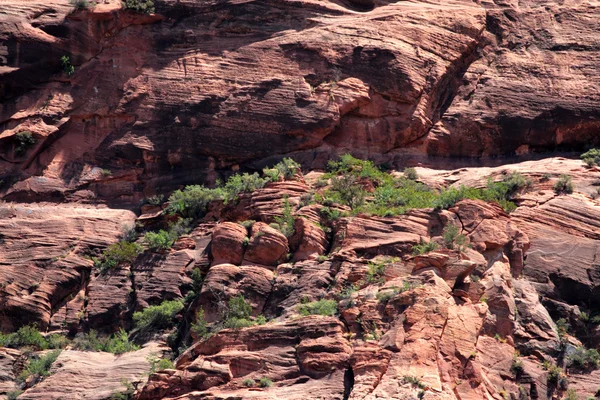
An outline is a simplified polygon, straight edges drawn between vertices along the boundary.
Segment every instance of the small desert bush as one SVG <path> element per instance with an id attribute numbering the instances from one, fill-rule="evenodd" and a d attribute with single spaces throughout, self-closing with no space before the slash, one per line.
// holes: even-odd
<path id="1" fill-rule="evenodd" d="M 303 316 L 314 315 L 333 316 L 337 314 L 338 310 L 338 303 L 334 300 L 327 300 L 323 299 L 318 301 L 301 304 L 298 306 L 298 310 L 299 314 Z"/>
<path id="2" fill-rule="evenodd" d="M 555 183 L 553 187 L 554 191 L 558 194 L 562 193 L 566 193 L 569 194 L 573 192 L 574 187 L 573 185 L 571 176 L 565 174 L 561 174 L 558 179 Z"/>
<path id="3" fill-rule="evenodd" d="M 178 300 L 173 300 L 171 301 L 163 301 L 160 305 L 150 306 L 139 312 L 135 312 L 133 315 L 133 319 L 136 329 L 143 333 L 155 332 L 169 327 L 173 325 L 176 316 L 183 308 L 183 303 Z"/>

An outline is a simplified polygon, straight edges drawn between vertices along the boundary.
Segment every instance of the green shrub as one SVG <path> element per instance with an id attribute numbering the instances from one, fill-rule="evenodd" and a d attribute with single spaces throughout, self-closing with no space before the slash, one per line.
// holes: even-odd
<path id="1" fill-rule="evenodd" d="M 141 252 L 142 250 L 138 244 L 125 241 L 121 241 L 106 248 L 100 258 L 94 258 L 94 265 L 99 269 L 100 273 L 104 273 L 111 269 L 113 269 L 124 264 L 131 264 Z"/>
<path id="2" fill-rule="evenodd" d="M 123 3 L 123 7 L 127 9 L 142 13 L 151 14 L 155 12 L 154 2 L 151 0 L 124 0 Z"/>
<path id="3" fill-rule="evenodd" d="M 562 376 L 562 369 L 559 367 L 555 365 L 550 364 L 547 368 L 548 372 L 548 382 L 555 385 L 558 384 L 558 383 Z"/>
<path id="4" fill-rule="evenodd" d="M 50 334 L 46 339 L 47 344 L 49 349 L 64 349 L 70 342 L 68 338 L 62 335 L 58 334 Z"/>
<path id="5" fill-rule="evenodd" d="M 240 296 L 233 297 L 229 300 L 227 309 L 224 320 L 223 327 L 231 329 L 238 329 L 252 326 L 258 324 L 253 320 L 251 319 L 252 307 L 241 294 Z"/>
<path id="6" fill-rule="evenodd" d="M 124 377 L 121 381 L 121 384 L 125 387 L 125 391 L 123 392 L 116 392 L 111 395 L 110 400 L 132 400 L 134 399 L 135 389 L 131 383 L 127 380 Z"/>
<path id="7" fill-rule="evenodd" d="M 202 217 L 206 211 L 207 205 L 211 202 L 223 198 L 223 193 L 222 189 L 210 189 L 200 185 L 193 185 L 184 187 L 184 190 L 178 190 L 172 193 L 168 201 L 168 206 L 166 210 L 168 213 L 181 215 L 186 218 L 196 219 Z"/>
<path id="8" fill-rule="evenodd" d="M 464 234 L 460 233 L 460 229 L 457 225 L 449 224 L 444 229 L 442 235 L 446 248 L 451 249 L 455 249 L 462 252 L 467 245 L 467 238 Z"/>
<path id="9" fill-rule="evenodd" d="M 250 229 L 256 222 L 255 220 L 247 220 L 239 222 L 239 224 L 246 228 L 246 229 Z"/>
<path id="10" fill-rule="evenodd" d="M 63 72 L 68 76 L 70 76 L 74 73 L 75 69 L 73 65 L 71 64 L 70 57 L 65 55 L 61 57 L 60 61 L 63 68 Z"/>
<path id="11" fill-rule="evenodd" d="M 368 270 L 365 279 L 367 283 L 372 284 L 379 284 L 384 282 L 384 274 L 387 266 L 385 262 L 379 261 L 381 262 L 374 262 L 368 261 Z"/>
<path id="12" fill-rule="evenodd" d="M 24 392 L 21 390 L 13 390 L 15 391 L 10 391 L 6 393 L 6 399 L 9 400 L 15 400 Z"/>
<path id="13" fill-rule="evenodd" d="M 158 359 L 158 358 L 151 356 L 147 358 L 151 365 L 150 370 L 150 374 L 153 374 L 159 371 L 165 370 L 168 369 L 175 369 L 175 365 L 174 365 L 173 361 L 169 360 L 170 359 L 164 358 Z"/>
<path id="14" fill-rule="evenodd" d="M 587 349 L 582 346 L 576 348 L 573 352 L 568 358 L 568 366 L 578 369 L 584 370 L 589 369 L 597 369 L 600 361 L 600 355 L 596 349 Z"/>
<path id="15" fill-rule="evenodd" d="M 19 348 L 27 346 L 40 350 L 44 350 L 50 347 L 48 342 L 42 335 L 34 325 L 22 326 L 16 333 L 4 334 L 0 333 L 0 346 L 2 347 Z"/>
<path id="16" fill-rule="evenodd" d="M 191 330 L 201 339 L 208 337 L 209 333 L 208 324 L 205 318 L 204 313 L 204 309 L 200 308 L 197 312 L 196 317 L 196 322 L 191 326 Z"/>
<path id="17" fill-rule="evenodd" d="M 24 382 L 30 376 L 34 375 L 40 377 L 44 377 L 50 374 L 49 370 L 60 354 L 62 350 L 54 350 L 29 361 L 28 366 L 22 371 L 17 380 L 20 382 Z"/>
<path id="18" fill-rule="evenodd" d="M 275 165 L 271 168 L 267 168 L 263 169 L 263 174 L 268 177 L 270 181 L 276 182 L 280 180 L 280 179 L 287 180 L 293 179 L 295 175 L 300 169 L 300 164 L 289 158 L 283 158 L 283 160 Z"/>
<path id="19" fill-rule="evenodd" d="M 514 374 L 518 376 L 523 373 L 524 369 L 522 361 L 519 359 L 518 355 L 514 355 L 512 363 L 511 366 L 511 370 Z"/>
<path id="20" fill-rule="evenodd" d="M 569 194 L 573 192 L 573 185 L 571 176 L 565 174 L 561 174 L 558 179 L 555 183 L 553 187 L 554 191 L 558 194 L 562 193 L 566 193 Z"/>
<path id="21" fill-rule="evenodd" d="M 327 300 L 323 299 L 318 301 L 302 304 L 298 306 L 298 311 L 300 315 L 305 316 L 312 315 L 316 315 L 333 316 L 337 314 L 338 310 L 338 306 L 336 300 Z"/>
<path id="22" fill-rule="evenodd" d="M 380 184 L 384 182 L 392 179 L 390 175 L 383 172 L 378 168 L 374 164 L 372 161 L 358 159 L 353 157 L 349 154 L 345 154 L 340 157 L 338 161 L 330 161 L 328 164 L 328 168 L 330 173 L 325 175 L 325 179 L 338 174 L 347 175 L 351 175 L 357 178 L 366 178 L 372 181 Z"/>
<path id="23" fill-rule="evenodd" d="M 421 389 L 423 389 L 426 387 L 421 381 L 418 377 L 405 375 L 403 378 L 403 382 L 406 383 L 410 384 L 417 387 Z"/>
<path id="24" fill-rule="evenodd" d="M 21 155 L 25 153 L 27 149 L 34 145 L 36 141 L 31 132 L 27 131 L 18 132 L 15 136 L 15 139 L 17 144 L 15 150 L 15 154 Z"/>
<path id="25" fill-rule="evenodd" d="M 161 195 L 155 195 L 150 197 L 146 199 L 146 203 L 155 206 L 161 206 L 164 201 L 164 195 L 160 194 Z"/>
<path id="26" fill-rule="evenodd" d="M 275 222 L 278 226 L 280 231 L 288 238 L 292 236 L 295 232 L 294 225 L 295 219 L 292 213 L 292 208 L 289 201 L 286 196 L 284 199 L 284 203 L 283 216 L 275 216 Z"/>
<path id="27" fill-rule="evenodd" d="M 333 221 L 337 220 L 342 217 L 343 217 L 343 213 L 340 210 L 336 209 L 332 209 L 326 206 L 319 209 L 319 211 L 320 215 L 325 219 L 329 221 Z"/>
<path id="28" fill-rule="evenodd" d="M 175 241 L 181 236 L 187 234 L 192 230 L 193 224 L 193 219 L 189 218 L 180 218 L 175 222 L 170 222 L 169 227 L 168 233 L 171 240 Z"/>
<path id="29" fill-rule="evenodd" d="M 412 248 L 412 253 L 415 255 L 419 255 L 434 251 L 440 246 L 435 242 L 434 241 L 424 242 L 422 238 L 420 238 L 420 241 L 418 245 L 414 245 Z"/>
<path id="30" fill-rule="evenodd" d="M 115 354 L 122 354 L 128 352 L 139 350 L 139 346 L 136 345 L 130 342 L 128 335 L 126 331 L 122 329 L 120 330 L 108 338 L 103 344 L 101 351 L 103 351 Z"/>
<path id="31" fill-rule="evenodd" d="M 183 308 L 183 303 L 178 300 L 173 300 L 171 301 L 163 301 L 160 305 L 150 306 L 139 312 L 135 312 L 133 315 L 133 319 L 136 329 L 143 333 L 155 332 L 168 327 L 172 325 L 176 316 Z"/>
<path id="32" fill-rule="evenodd" d="M 259 386 L 263 388 L 267 388 L 272 386 L 273 384 L 272 380 L 266 377 L 264 377 L 259 380 Z"/>
<path id="33" fill-rule="evenodd" d="M 414 167 L 404 168 L 404 175 L 407 179 L 412 180 L 414 181 L 418 179 L 418 175 L 415 168 Z"/>
<path id="34" fill-rule="evenodd" d="M 257 173 L 251 174 L 246 173 L 242 174 L 238 174 L 231 176 L 223 187 L 224 199 L 225 203 L 236 200 L 240 193 L 248 192 L 252 192 L 263 187 L 267 182 L 268 180 L 260 177 Z"/>
<path id="35" fill-rule="evenodd" d="M 415 283 L 407 282 L 403 282 L 402 288 L 395 286 L 386 288 L 382 290 L 377 293 L 376 298 L 381 302 L 387 302 L 393 297 L 400 293 L 404 293 L 405 292 L 419 287 L 419 285 Z"/>
<path id="36" fill-rule="evenodd" d="M 579 398 L 579 397 L 576 390 L 574 389 L 568 389 L 566 393 L 566 396 L 562 399 L 567 400 L 578 400 Z"/>
<path id="37" fill-rule="evenodd" d="M 146 245 L 152 250 L 163 251 L 169 249 L 173 245 L 174 241 L 173 237 L 168 232 L 161 229 L 157 232 L 147 232 L 144 236 L 143 240 Z"/>
<path id="38" fill-rule="evenodd" d="M 591 167 L 600 164 L 600 149 L 598 149 L 594 148 L 586 152 L 581 155 L 581 159 L 589 166 Z"/>
<path id="39" fill-rule="evenodd" d="M 333 177 L 331 187 L 326 193 L 326 195 L 336 202 L 346 205 L 353 209 L 355 209 L 363 205 L 366 195 L 364 188 L 359 184 L 357 182 L 357 178 L 353 175 L 345 175 L 337 177 Z"/>
<path id="40" fill-rule="evenodd" d="M 139 350 L 139 346 L 129 342 L 128 333 L 121 329 L 111 336 L 100 337 L 96 331 L 92 330 L 88 333 L 79 333 L 74 339 L 72 343 L 72 348 L 76 350 L 85 351 L 98 351 L 109 352 L 115 354 L 119 354 Z"/>
<path id="41" fill-rule="evenodd" d="M 75 9 L 79 10 L 80 9 L 86 9 L 90 7 L 89 1 L 87 0 L 69 0 L 69 3 L 75 7 Z"/>
<path id="42" fill-rule="evenodd" d="M 242 381 L 242 385 L 246 387 L 254 387 L 255 385 L 255 381 L 251 379 L 245 379 Z"/>

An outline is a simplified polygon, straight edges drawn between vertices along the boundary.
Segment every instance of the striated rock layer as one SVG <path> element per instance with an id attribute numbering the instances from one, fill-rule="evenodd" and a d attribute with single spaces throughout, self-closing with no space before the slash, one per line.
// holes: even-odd
<path id="1" fill-rule="evenodd" d="M 252 1 L 213 0 L 200 2 L 167 0 L 156 2 L 156 14 L 151 16 L 120 10 L 120 1 L 109 0 L 89 9 L 72 12 L 66 1 L 3 0 L 0 8 L 0 178 L 4 183 L 0 193 L 9 200 L 44 199 L 48 196 L 94 202 L 96 198 L 128 203 L 191 181 L 211 182 L 240 162 L 254 168 L 284 154 L 293 154 L 306 165 L 323 166 L 330 154 L 349 150 L 403 164 L 426 155 L 475 157 L 520 154 L 556 148 L 578 148 L 597 141 L 599 90 L 597 21 L 600 17 L 599 5 L 586 1 L 513 2 L 348 0 Z M 36 143 L 18 150 L 17 132 L 30 131 Z M 62 70 L 60 58 L 66 54 L 76 71 L 68 77 Z"/>

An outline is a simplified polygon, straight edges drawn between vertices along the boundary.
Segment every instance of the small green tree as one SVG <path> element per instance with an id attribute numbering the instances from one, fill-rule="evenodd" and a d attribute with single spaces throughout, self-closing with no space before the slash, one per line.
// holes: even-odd
<path id="1" fill-rule="evenodd" d="M 581 155 L 581 159 L 589 166 L 591 167 L 600 164 L 600 149 L 599 149 L 594 148 L 586 152 Z"/>
<path id="2" fill-rule="evenodd" d="M 292 208 L 289 201 L 286 196 L 284 199 L 284 203 L 283 216 L 275 216 L 275 222 L 278 228 L 285 236 L 289 238 L 293 235 L 295 231 L 294 226 L 295 219 L 292 213 Z"/>
<path id="3" fill-rule="evenodd" d="M 147 232 L 144 236 L 144 242 L 150 249 L 160 251 L 164 251 L 168 249 L 173 245 L 174 241 L 173 237 L 168 232 L 161 229 L 157 232 Z"/>

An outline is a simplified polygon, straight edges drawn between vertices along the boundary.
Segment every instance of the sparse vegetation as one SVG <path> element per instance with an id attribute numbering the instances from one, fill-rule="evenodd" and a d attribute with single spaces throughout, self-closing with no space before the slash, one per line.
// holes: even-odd
<path id="1" fill-rule="evenodd" d="M 74 73 L 75 69 L 73 65 L 71 64 L 70 57 L 66 55 L 63 55 L 60 60 L 63 70 L 63 71 L 67 76 L 71 76 Z"/>
<path id="2" fill-rule="evenodd" d="M 453 224 L 448 224 L 444 229 L 442 235 L 444 241 L 444 245 L 449 249 L 454 249 L 459 251 L 463 251 L 468 245 L 468 240 L 466 236 L 460 232 L 460 227 Z"/>
<path id="3" fill-rule="evenodd" d="M 28 377 L 33 375 L 37 376 L 41 378 L 50 375 L 50 369 L 52 365 L 57 359 L 61 352 L 60 350 L 55 350 L 29 360 L 27 367 L 21 372 L 17 379 L 20 382 L 24 382 Z"/>
<path id="4" fill-rule="evenodd" d="M 420 240 L 419 244 L 413 246 L 412 251 L 413 255 L 419 255 L 434 251 L 439 247 L 438 243 L 435 242 L 430 240 L 429 242 L 425 242 L 421 237 Z"/>
<path id="5" fill-rule="evenodd" d="M 34 145 L 36 141 L 33 135 L 30 131 L 20 131 L 15 136 L 16 145 L 15 150 L 15 154 L 19 155 L 23 155 L 28 149 Z"/>
<path id="6" fill-rule="evenodd" d="M 368 270 L 366 275 L 365 280 L 368 284 L 382 284 L 385 280 L 384 275 L 387 265 L 385 261 L 380 261 L 376 262 L 368 261 Z"/>
<path id="7" fill-rule="evenodd" d="M 198 185 L 193 185 L 189 186 L 186 186 L 184 190 L 177 190 L 169 197 L 167 211 L 168 213 L 181 215 L 186 218 L 196 219 L 202 217 L 206 210 L 207 205 L 212 201 L 222 198 L 222 189 L 211 189 Z"/>
<path id="8" fill-rule="evenodd" d="M 127 9 L 142 13 L 151 14 L 155 12 L 155 8 L 153 0 L 123 0 L 123 7 Z"/>
<path id="9" fill-rule="evenodd" d="M 164 201 L 164 196 L 162 195 L 153 195 L 146 199 L 146 202 L 151 205 L 156 206 L 161 206 Z"/>
<path id="10" fill-rule="evenodd" d="M 24 392 L 21 390 L 14 390 L 6 393 L 7 399 L 8 400 L 15 400 Z"/>
<path id="11" fill-rule="evenodd" d="M 96 330 L 92 330 L 88 333 L 79 333 L 72 342 L 73 349 L 83 351 L 100 351 L 109 352 L 115 354 L 120 354 L 138 350 L 140 347 L 130 342 L 127 332 L 121 328 L 119 331 L 110 336 L 99 336 Z"/>
<path id="12" fill-rule="evenodd" d="M 314 315 L 333 316 L 337 314 L 338 310 L 338 306 L 336 300 L 327 300 L 323 299 L 318 301 L 305 303 L 298 306 L 298 313 L 303 316 Z"/>
<path id="13" fill-rule="evenodd" d="M 173 324 L 176 316 L 183 308 L 183 303 L 178 300 L 174 300 L 170 301 L 164 301 L 159 305 L 147 307 L 142 311 L 133 313 L 133 319 L 136 329 L 143 334 L 154 332 L 167 328 Z"/>
<path id="14" fill-rule="evenodd" d="M 88 0 L 69 0 L 69 3 L 74 6 L 76 10 L 82 9 L 86 9 L 90 7 L 90 4 Z"/>
<path id="15" fill-rule="evenodd" d="M 135 393 L 135 389 L 132 384 L 127 380 L 122 378 L 121 383 L 125 388 L 125 391 L 120 392 L 116 392 L 111 395 L 110 400 L 133 400 L 134 395 Z"/>
<path id="16" fill-rule="evenodd" d="M 166 231 L 162 229 L 156 232 L 147 232 L 144 236 L 143 240 L 146 245 L 152 250 L 160 251 L 164 251 L 168 249 L 173 245 L 174 241 L 173 235 Z"/>
<path id="17" fill-rule="evenodd" d="M 225 315 L 223 325 L 224 328 L 234 329 L 238 329 L 266 323 L 264 316 L 259 316 L 254 319 L 251 319 L 252 307 L 245 299 L 242 295 L 230 298 Z"/>
<path id="18" fill-rule="evenodd" d="M 293 179 L 295 175 L 300 169 L 300 164 L 289 158 L 283 158 L 283 160 L 275 165 L 271 168 L 267 168 L 263 169 L 264 176 L 268 177 L 271 182 L 276 182 L 282 179 L 287 180 Z"/>
<path id="19" fill-rule="evenodd" d="M 571 176 L 565 174 L 561 174 L 558 179 L 555 183 L 553 187 L 554 191 L 558 194 L 565 193 L 569 194 L 573 192 L 573 185 Z"/>
<path id="20" fill-rule="evenodd" d="M 125 241 L 121 241 L 112 245 L 105 249 L 101 257 L 93 259 L 95 266 L 99 269 L 100 273 L 104 273 L 108 271 L 124 264 L 131 264 L 141 252 L 141 248 L 138 244 Z"/>
<path id="21" fill-rule="evenodd" d="M 568 358 L 568 366 L 577 369 L 584 370 L 593 369 L 597 369 L 599 365 L 600 359 L 600 355 L 596 349 L 587 349 L 582 346 L 576 348 Z"/>
<path id="22" fill-rule="evenodd" d="M 404 175 L 407 179 L 415 181 L 418 179 L 418 175 L 415 168 L 414 167 L 404 168 Z"/>
<path id="23" fill-rule="evenodd" d="M 568 389 L 565 395 L 564 400 L 578 400 L 579 398 L 576 390 L 574 389 Z"/>
<path id="24" fill-rule="evenodd" d="M 202 339 L 208 337 L 209 333 L 208 323 L 207 322 L 204 315 L 204 309 L 200 308 L 197 312 L 196 317 L 196 321 L 191 327 L 192 332 L 194 332 L 196 336 Z"/>
<path id="25" fill-rule="evenodd" d="M 259 386 L 263 388 L 268 388 L 272 386 L 273 386 L 273 384 L 272 380 L 266 377 L 264 377 L 259 380 Z"/>
<path id="26" fill-rule="evenodd" d="M 160 371 L 168 369 L 175 369 L 175 367 L 174 363 L 170 360 L 166 358 L 160 358 L 160 359 L 153 356 L 148 357 L 151 367 L 149 373 L 152 374 L 157 372 Z"/>
<path id="27" fill-rule="evenodd" d="M 426 386 L 424 385 L 418 377 L 406 375 L 406 376 L 403 377 L 403 382 L 409 384 L 410 384 L 421 389 L 425 389 Z"/>
<path id="28" fill-rule="evenodd" d="M 600 163 L 600 149 L 598 149 L 594 148 L 586 152 L 581 155 L 581 159 L 589 166 L 591 167 L 596 166 Z"/>
<path id="29" fill-rule="evenodd" d="M 35 325 L 28 325 L 20 328 L 15 333 L 5 334 L 0 333 L 0 347 L 18 348 L 27 347 L 38 350 L 55 349 L 65 348 L 68 343 L 68 339 L 62 335 L 54 334 L 45 337 L 40 333 Z"/>
<path id="30" fill-rule="evenodd" d="M 242 385 L 246 387 L 254 387 L 255 385 L 255 381 L 251 379 L 245 379 L 242 381 Z"/>
<path id="31" fill-rule="evenodd" d="M 289 238 L 293 235 L 295 231 L 294 226 L 295 219 L 292 213 L 292 208 L 289 201 L 286 196 L 284 199 L 284 207 L 282 216 L 276 216 L 275 219 L 276 229 L 282 232 L 285 236 Z"/>

